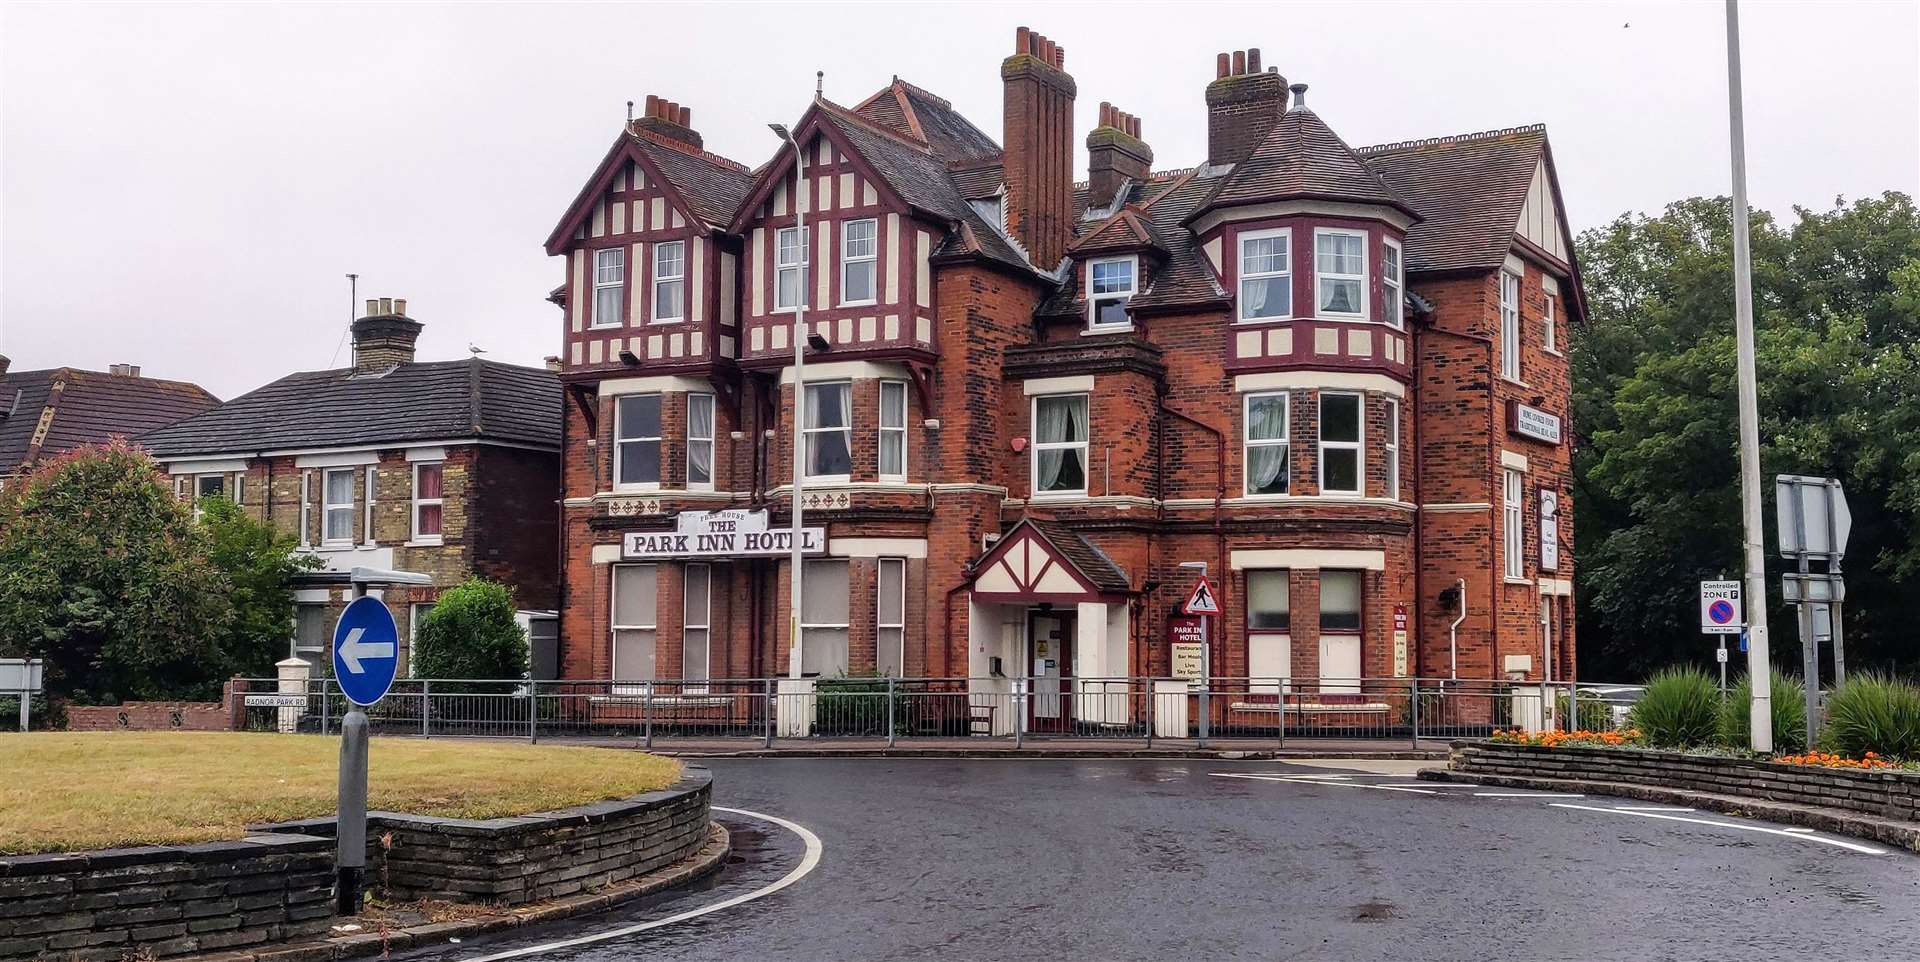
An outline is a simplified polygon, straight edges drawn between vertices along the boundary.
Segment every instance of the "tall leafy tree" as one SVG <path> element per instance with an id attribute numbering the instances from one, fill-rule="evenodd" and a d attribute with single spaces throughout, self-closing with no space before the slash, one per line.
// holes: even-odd
<path id="1" fill-rule="evenodd" d="M 1583 674 L 1588 677 L 1636 677 L 1663 663 L 1710 660 L 1711 645 L 1697 632 L 1696 581 L 1741 571 L 1730 208 L 1725 198 L 1695 198 L 1671 204 L 1659 217 L 1625 216 L 1581 236 L 1579 248 L 1589 296 L 1590 324 L 1574 342 L 1575 495 Z M 1849 553 L 1846 631 L 1851 665 L 1899 668 L 1920 664 L 1910 625 L 1920 613 L 1920 576 L 1920 218 L 1907 195 L 1890 193 L 1821 212 L 1798 209 L 1791 228 L 1757 212 L 1751 224 L 1763 472 L 1833 476 L 1845 482 L 1856 521 Z M 1769 562 L 1774 651 L 1787 666 L 1798 665 L 1798 632 L 1778 597 L 1779 560 Z"/>
<path id="2" fill-rule="evenodd" d="M 295 553 L 297 538 L 247 516 L 237 505 L 223 497 L 208 497 L 200 501 L 201 524 L 207 535 L 209 561 L 221 575 L 234 618 L 218 644 L 223 661 L 222 677 L 234 674 L 256 677 L 273 676 L 275 662 L 287 656 L 287 638 L 296 613 L 291 580 L 299 573 L 321 565 L 315 556 Z"/>

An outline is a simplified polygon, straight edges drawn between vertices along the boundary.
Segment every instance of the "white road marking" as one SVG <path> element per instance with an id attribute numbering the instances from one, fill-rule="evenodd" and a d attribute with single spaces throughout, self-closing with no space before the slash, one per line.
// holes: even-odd
<path id="1" fill-rule="evenodd" d="M 1788 830 L 1699 818 L 1691 818 L 1662 813 L 1561 803 L 1549 803 L 1550 807 L 1626 815 L 1638 817 L 1673 821 L 1761 833 L 1824 844 L 1863 854 L 1876 855 L 1885 854 L 1885 850 L 1810 834 L 1798 833 Z"/>
<path id="2" fill-rule="evenodd" d="M 1626 812 L 1667 813 L 1690 813 L 1696 810 L 1689 807 L 1632 806 L 1613 806 L 1614 810 Z"/>
<path id="3" fill-rule="evenodd" d="M 1584 794 L 1568 794 L 1521 792 L 1475 792 L 1474 797 L 1505 798 L 1584 798 Z"/>
<path id="4" fill-rule="evenodd" d="M 1400 786 L 1376 785 L 1353 782 L 1333 781 L 1296 776 L 1286 777 L 1233 773 L 1211 772 L 1214 777 L 1243 778 L 1274 782 L 1333 787 L 1345 787 L 1435 795 L 1440 794 L 1435 790 Z"/>
<path id="5" fill-rule="evenodd" d="M 665 918 L 627 926 L 589 935 L 469 959 L 464 962 L 490 962 L 527 957 L 628 936 L 670 925 L 723 910 L 770 895 L 793 884 L 816 868 L 821 860 L 823 845 L 817 834 L 796 823 L 776 816 L 752 811 L 713 806 L 711 811 L 729 813 L 774 823 L 800 836 L 806 845 L 805 855 L 796 867 L 780 879 L 768 886 Z"/>

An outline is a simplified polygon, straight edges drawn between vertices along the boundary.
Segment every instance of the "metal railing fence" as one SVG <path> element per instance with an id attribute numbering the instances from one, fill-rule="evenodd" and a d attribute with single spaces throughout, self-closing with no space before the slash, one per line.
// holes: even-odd
<path id="1" fill-rule="evenodd" d="M 1400 742 L 1416 747 L 1508 729 L 1610 730 L 1622 726 L 1636 688 L 1587 684 L 1390 678 L 1211 678 L 1207 683 L 1169 678 L 980 677 L 978 678 L 805 678 L 509 681 L 405 678 L 366 712 L 377 735 L 452 736 L 602 740 L 645 745 L 699 743 L 865 743 L 968 738 L 1012 741 L 1094 740 L 1195 745 L 1256 742 L 1279 748 L 1292 739 Z M 349 705 L 329 679 L 311 679 L 288 693 L 276 679 L 252 679 L 233 685 L 235 728 L 256 731 L 334 733 Z"/>

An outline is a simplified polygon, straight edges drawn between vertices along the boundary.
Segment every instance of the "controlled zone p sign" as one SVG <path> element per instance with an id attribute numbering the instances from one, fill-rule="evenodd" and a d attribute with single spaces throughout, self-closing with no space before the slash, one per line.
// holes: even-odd
<path id="1" fill-rule="evenodd" d="M 1740 635 L 1744 625 L 1741 582 L 1733 580 L 1700 581 L 1701 630 L 1704 634 Z"/>
<path id="2" fill-rule="evenodd" d="M 355 705 L 366 706 L 375 703 L 388 693 L 397 672 L 397 626 L 389 610 L 381 599 L 363 595 L 348 605 L 337 622 L 333 639 L 333 665 L 335 677 L 343 694 Z"/>

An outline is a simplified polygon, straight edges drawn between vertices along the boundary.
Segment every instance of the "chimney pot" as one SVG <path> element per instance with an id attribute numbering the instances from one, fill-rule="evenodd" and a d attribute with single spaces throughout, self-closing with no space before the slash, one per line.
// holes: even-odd
<path id="1" fill-rule="evenodd" d="M 379 313 L 379 302 L 377 298 L 368 298 L 365 303 L 365 315 L 370 316 L 375 315 Z"/>
<path id="2" fill-rule="evenodd" d="M 1216 79 L 1221 79 L 1229 76 L 1230 68 L 1230 54 L 1222 52 L 1217 55 L 1216 66 Z"/>
<path id="3" fill-rule="evenodd" d="M 1021 25 L 1016 31 L 1016 43 L 1014 52 L 1016 55 L 1030 53 L 1030 28 Z"/>
<path id="4" fill-rule="evenodd" d="M 405 316 L 407 303 L 406 299 L 394 299 L 393 304 L 393 313 L 398 316 Z"/>
<path id="5" fill-rule="evenodd" d="M 1305 95 L 1308 89 L 1308 85 L 1304 83 L 1295 83 L 1290 88 L 1293 99 L 1292 109 L 1306 109 Z"/>
<path id="6" fill-rule="evenodd" d="M 389 315 L 393 313 L 392 307 L 393 303 L 391 298 L 384 297 L 379 299 L 379 306 L 381 315 Z"/>
<path id="7" fill-rule="evenodd" d="M 1057 68 L 1064 70 L 1065 50 L 1064 46 L 1056 45 L 1053 65 Z"/>
<path id="8" fill-rule="evenodd" d="M 1261 56 L 1259 48 L 1249 48 L 1247 52 L 1247 73 L 1261 73 Z"/>
<path id="9" fill-rule="evenodd" d="M 680 108 L 678 121 L 681 126 L 691 128 L 691 108 L 683 106 Z"/>
<path id="10" fill-rule="evenodd" d="M 658 115 L 659 107 L 659 97 L 656 95 L 648 95 L 645 101 L 644 112 L 644 116 L 650 117 L 654 117 Z"/>
<path id="11" fill-rule="evenodd" d="M 1234 51 L 1232 54 L 1232 75 L 1242 75 L 1246 73 L 1246 60 L 1244 51 Z"/>

